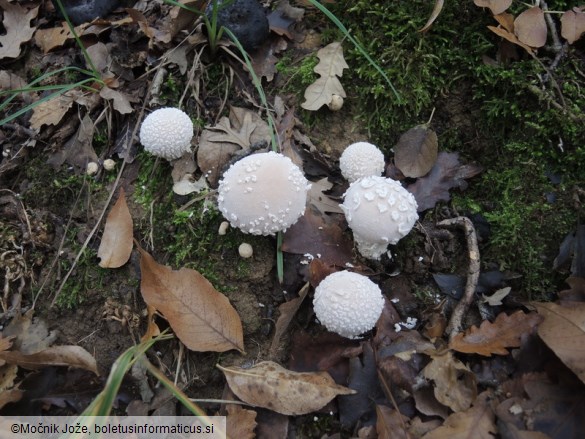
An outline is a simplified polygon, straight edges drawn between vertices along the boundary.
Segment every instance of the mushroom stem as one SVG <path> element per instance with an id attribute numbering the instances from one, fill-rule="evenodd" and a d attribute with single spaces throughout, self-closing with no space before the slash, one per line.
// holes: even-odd
<path id="1" fill-rule="evenodd" d="M 455 308 L 452 314 L 446 329 L 451 340 L 461 329 L 463 319 L 470 307 L 473 301 L 476 288 L 478 283 L 480 271 L 480 257 L 477 240 L 476 232 L 472 222 L 469 218 L 460 216 L 455 218 L 444 220 L 437 224 L 441 227 L 458 227 L 464 230 L 469 256 L 469 263 L 466 286 L 463 296 Z"/>

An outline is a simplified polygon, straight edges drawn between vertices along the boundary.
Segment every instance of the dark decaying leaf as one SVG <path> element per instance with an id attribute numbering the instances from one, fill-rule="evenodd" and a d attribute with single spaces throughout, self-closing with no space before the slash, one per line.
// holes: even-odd
<path id="1" fill-rule="evenodd" d="M 269 82 L 273 80 L 277 71 L 276 66 L 278 59 L 276 55 L 286 49 L 288 45 L 285 39 L 271 37 L 264 42 L 257 50 L 255 50 L 251 57 L 252 66 L 256 75 L 260 78 L 265 78 Z"/>
<path id="2" fill-rule="evenodd" d="M 400 412 L 387 406 L 381 405 L 376 405 L 376 412 L 377 416 L 376 429 L 378 435 L 378 439 L 413 439 L 406 428 L 408 424 L 408 418 L 400 413 Z"/>
<path id="3" fill-rule="evenodd" d="M 294 31 L 291 27 L 294 23 L 302 20 L 304 13 L 304 9 L 291 6 L 288 0 L 278 1 L 277 8 L 267 15 L 268 22 L 271 30 L 278 35 L 285 36 L 291 40 L 295 40 L 299 38 L 303 38 L 303 36 Z"/>
<path id="4" fill-rule="evenodd" d="M 441 290 L 442 293 L 456 299 L 460 299 L 464 291 L 466 281 L 465 277 L 452 274 L 445 274 L 435 273 L 431 275 Z M 499 271 L 491 271 L 489 272 L 481 273 L 475 291 L 478 294 L 486 294 L 500 287 L 505 278 L 504 274 Z"/>
<path id="5" fill-rule="evenodd" d="M 94 123 L 87 114 L 83 118 L 77 131 L 58 152 L 49 157 L 47 163 L 57 169 L 65 162 L 75 167 L 78 172 L 85 171 L 86 167 L 89 162 L 97 162 L 98 158 L 92 145 L 95 127 Z"/>
<path id="6" fill-rule="evenodd" d="M 570 264 L 570 272 L 573 277 L 585 277 L 585 225 L 579 225 L 576 230 L 566 235 L 560 245 L 559 252 L 553 262 L 553 269 L 561 271 L 566 270 Z"/>
<path id="7" fill-rule="evenodd" d="M 425 125 L 419 125 L 410 129 L 401 136 L 397 144 L 394 148 L 394 161 L 397 168 L 407 177 L 417 178 L 426 175 L 431 169 L 437 160 L 438 148 L 438 139 L 436 133 Z"/>
<path id="8" fill-rule="evenodd" d="M 465 180 L 473 177 L 480 173 L 482 169 L 478 166 L 474 165 L 462 165 L 459 161 L 459 155 L 455 153 L 442 152 L 438 154 L 437 161 L 428 174 L 423 177 L 418 178 L 416 182 L 408 186 L 407 190 L 413 194 L 417 202 L 419 212 L 433 208 L 438 201 L 450 201 L 449 189 L 458 188 L 462 190 L 468 186 Z"/>
<path id="9" fill-rule="evenodd" d="M 514 33 L 522 43 L 534 48 L 538 48 L 545 45 L 547 37 L 547 28 L 544 16 L 544 12 L 538 7 L 533 7 L 521 13 L 514 21 Z"/>
<path id="10" fill-rule="evenodd" d="M 291 322 L 308 293 L 309 289 L 309 284 L 307 283 L 299 292 L 299 297 L 293 299 L 280 305 L 279 308 L 279 316 L 276 322 L 274 334 L 270 349 L 271 356 L 274 356 L 279 348 L 280 340 L 282 336 L 288 328 Z"/>
<path id="11" fill-rule="evenodd" d="M 481 323 L 480 327 L 472 326 L 469 330 L 464 333 L 460 333 L 455 335 L 450 342 L 449 347 L 454 350 L 460 352 L 477 354 L 490 357 L 492 354 L 503 355 L 507 355 L 509 352 L 507 348 L 515 347 L 519 347 L 523 338 L 532 333 L 543 320 L 541 315 L 534 313 L 530 313 L 526 314 L 520 310 L 510 315 L 503 313 L 499 314 L 493 323 L 485 320 Z"/>
<path id="12" fill-rule="evenodd" d="M 585 279 L 581 277 L 568 277 L 565 281 L 570 287 L 570 289 L 561 291 L 558 294 L 560 300 L 560 304 L 564 304 L 567 302 L 585 302 Z"/>

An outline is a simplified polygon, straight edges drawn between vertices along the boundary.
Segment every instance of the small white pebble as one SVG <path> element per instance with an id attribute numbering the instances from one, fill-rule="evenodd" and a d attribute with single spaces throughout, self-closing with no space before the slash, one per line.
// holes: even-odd
<path id="1" fill-rule="evenodd" d="M 96 162 L 89 162 L 87 165 L 86 170 L 86 174 L 90 176 L 94 175 L 98 172 L 99 166 Z"/>
<path id="2" fill-rule="evenodd" d="M 253 249 L 251 245 L 247 243 L 241 243 L 238 249 L 239 255 L 243 258 L 248 258 L 252 257 L 253 253 Z"/>
<path id="3" fill-rule="evenodd" d="M 349 262 L 347 262 L 346 261 L 345 266 L 349 268 L 353 268 L 355 266 Z"/>
<path id="4" fill-rule="evenodd" d="M 264 308 L 266 306 L 262 303 L 258 303 L 258 305 L 260 308 Z"/>
<path id="5" fill-rule="evenodd" d="M 400 332 L 402 329 L 401 325 L 399 323 L 395 323 L 397 324 L 394 324 L 394 328 L 396 332 Z"/>
<path id="6" fill-rule="evenodd" d="M 112 159 L 107 159 L 103 161 L 103 166 L 106 171 L 110 171 L 114 169 L 116 165 L 116 162 Z"/>
<path id="7" fill-rule="evenodd" d="M 392 298 L 390 301 L 393 303 L 398 303 L 399 301 L 399 299 L 397 298 Z"/>
<path id="8" fill-rule="evenodd" d="M 218 229 L 218 234 L 223 236 L 224 235 L 227 233 L 227 230 L 229 226 L 229 222 L 227 221 L 223 221 L 220 225 Z"/>

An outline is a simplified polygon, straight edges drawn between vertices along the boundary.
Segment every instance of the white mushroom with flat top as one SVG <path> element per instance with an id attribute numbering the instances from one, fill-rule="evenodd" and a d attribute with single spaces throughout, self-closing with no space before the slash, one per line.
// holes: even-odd
<path id="1" fill-rule="evenodd" d="M 139 135 L 141 144 L 144 146 L 145 150 L 156 156 L 161 157 L 167 160 L 174 160 L 179 158 L 191 150 L 191 142 L 193 135 L 193 123 L 187 114 L 179 109 L 170 108 L 161 108 L 154 111 L 146 117 L 141 126 Z"/>
<path id="2" fill-rule="evenodd" d="M 316 288 L 313 303 L 315 313 L 320 322 L 329 330 L 345 337 L 354 338 L 373 328 L 381 315 L 384 305 L 384 300 L 380 288 L 367 277 L 350 271 L 339 271 L 331 274 L 321 281 Z"/>
<path id="3" fill-rule="evenodd" d="M 250 155 L 230 166 L 219 183 L 218 194 L 218 203 L 219 209 L 232 226 L 240 229 L 244 232 L 256 235 L 273 235 L 280 231 L 284 231 L 294 224 L 304 213 L 307 199 L 307 192 L 311 186 L 299 168 L 287 156 L 274 152 L 267 152 Z"/>
<path id="4" fill-rule="evenodd" d="M 344 201 L 341 207 L 345 214 L 348 223 L 353 232 L 354 238 L 359 252 L 365 257 L 371 259 L 379 259 L 386 250 L 389 244 L 395 244 L 402 238 L 408 234 L 418 219 L 416 200 L 412 194 L 402 187 L 400 183 L 394 180 L 378 176 L 371 176 L 362 178 L 352 183 L 344 195 Z"/>
<path id="5" fill-rule="evenodd" d="M 375 175 L 380 176 L 384 170 L 385 164 L 383 153 L 379 150 L 377 146 L 367 142 L 357 142 L 350 145 L 345 149 L 340 157 L 340 169 L 343 176 L 351 183 L 363 177 Z"/>

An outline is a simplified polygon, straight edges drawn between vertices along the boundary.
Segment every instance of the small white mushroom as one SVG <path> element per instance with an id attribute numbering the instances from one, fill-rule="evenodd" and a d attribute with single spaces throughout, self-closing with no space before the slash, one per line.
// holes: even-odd
<path id="1" fill-rule="evenodd" d="M 103 167 L 106 171 L 110 171 L 114 169 L 116 165 L 116 162 L 112 159 L 105 159 L 103 163 Z"/>
<path id="2" fill-rule="evenodd" d="M 333 93 L 332 98 L 332 99 L 328 106 L 331 111 L 338 111 L 343 107 L 344 101 L 343 97 L 339 95 Z"/>
<path id="3" fill-rule="evenodd" d="M 353 232 L 354 238 L 360 253 L 366 258 L 377 259 L 385 252 L 389 244 L 395 244 L 410 232 L 418 218 L 417 209 L 417 204 L 412 194 L 402 187 L 400 183 L 394 180 L 377 176 L 369 176 L 352 183 L 344 195 L 344 202 L 341 206 L 345 214 L 348 223 Z"/>
<path id="4" fill-rule="evenodd" d="M 350 145 L 344 150 L 340 158 L 340 169 L 344 177 L 351 183 L 363 177 L 375 175 L 380 176 L 384 170 L 385 164 L 383 153 L 373 144 L 366 142 L 358 142 Z"/>
<path id="5" fill-rule="evenodd" d="M 380 288 L 367 277 L 350 271 L 341 271 L 328 275 L 316 288 L 313 303 L 315 313 L 320 322 L 329 330 L 345 337 L 354 338 L 374 327 L 382 312 L 384 305 L 384 300 Z"/>
<path id="6" fill-rule="evenodd" d="M 238 249 L 239 256 L 243 258 L 248 258 L 252 257 L 253 253 L 253 247 L 248 243 L 241 243 Z"/>
<path id="7" fill-rule="evenodd" d="M 89 162 L 86 167 L 86 173 L 88 176 L 92 176 L 96 174 L 98 171 L 99 167 L 98 163 L 94 162 Z"/>
<path id="8" fill-rule="evenodd" d="M 280 231 L 284 231 L 296 222 L 305 210 L 307 195 L 310 185 L 299 168 L 286 156 L 273 152 L 268 152 L 248 156 L 233 164 L 225 173 L 219 184 L 218 193 L 218 205 L 219 209 L 232 226 L 240 229 L 245 233 L 257 235 L 273 235 Z"/>
<path id="9" fill-rule="evenodd" d="M 226 235 L 228 227 L 229 227 L 229 222 L 225 221 L 222 221 L 218 229 L 218 234 L 222 236 L 225 235 Z"/>
<path id="10" fill-rule="evenodd" d="M 140 142 L 144 146 L 145 150 L 156 156 L 169 160 L 177 159 L 191 150 L 191 140 L 193 136 L 193 125 L 191 120 L 187 114 L 176 108 L 162 108 L 154 111 L 146 117 L 141 126 L 140 133 Z"/>

